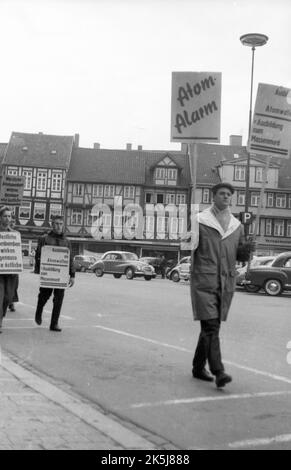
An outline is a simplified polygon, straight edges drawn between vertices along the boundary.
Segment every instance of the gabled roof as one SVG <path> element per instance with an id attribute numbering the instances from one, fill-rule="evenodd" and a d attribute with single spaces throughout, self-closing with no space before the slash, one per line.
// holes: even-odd
<path id="1" fill-rule="evenodd" d="M 236 158 L 229 160 L 222 161 L 221 164 L 226 165 L 231 165 L 240 164 L 247 161 L 247 157 L 239 157 L 241 158 Z M 266 159 L 262 157 L 251 155 L 250 160 L 250 164 L 252 164 L 252 162 L 257 162 L 258 164 L 265 165 L 266 161 Z M 280 167 L 281 165 L 275 162 L 272 162 L 271 160 L 269 167 L 281 168 Z"/>
<path id="2" fill-rule="evenodd" d="M 179 151 L 163 151 L 165 152 L 157 151 L 153 151 L 149 152 L 145 151 L 144 154 L 146 169 L 146 185 L 153 185 L 153 169 L 167 156 L 175 163 L 177 167 L 180 171 L 179 178 L 179 186 L 189 185 L 191 181 L 189 164 L 188 155 L 183 152 Z"/>
<path id="3" fill-rule="evenodd" d="M 36 134 L 15 132 L 12 132 L 5 156 L 4 157 L 3 164 L 9 165 L 26 166 L 49 168 L 53 168 L 68 169 L 70 161 L 74 138 L 71 136 L 63 136 L 49 135 L 40 133 Z"/>
<path id="4" fill-rule="evenodd" d="M 142 155 L 143 151 L 135 151 L 100 149 L 74 148 L 72 154 L 71 162 L 68 174 L 68 181 L 82 182 L 135 184 L 138 185 L 144 184 L 145 178 L 145 164 Z"/>
<path id="5" fill-rule="evenodd" d="M 6 149 L 8 144 L 6 143 L 0 143 L 0 164 L 2 164 Z"/>

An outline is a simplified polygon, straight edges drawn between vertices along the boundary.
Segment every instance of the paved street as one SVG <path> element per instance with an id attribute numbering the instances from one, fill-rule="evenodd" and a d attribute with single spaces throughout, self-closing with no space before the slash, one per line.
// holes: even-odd
<path id="1" fill-rule="evenodd" d="M 27 270 L 20 278 L 20 300 L 15 313 L 9 313 L 0 339 L 3 354 L 9 357 L 64 393 L 110 416 L 119 424 L 159 448 L 198 449 L 213 449 L 260 448 L 291 449 L 290 405 L 291 401 L 291 366 L 287 361 L 287 344 L 291 339 L 290 293 L 274 298 L 261 294 L 249 294 L 242 291 L 236 293 L 228 321 L 222 328 L 222 352 L 227 371 L 233 375 L 233 382 L 223 390 L 217 390 L 214 385 L 195 381 L 190 374 L 193 350 L 199 332 L 191 317 L 189 286 L 185 283 L 176 284 L 167 280 L 156 279 L 152 281 L 116 279 L 109 275 L 98 279 L 91 273 L 77 273 L 76 285 L 66 293 L 62 322 L 63 332 L 59 334 L 48 331 L 51 303 L 47 304 L 43 326 L 37 327 L 33 321 L 39 278 Z"/>

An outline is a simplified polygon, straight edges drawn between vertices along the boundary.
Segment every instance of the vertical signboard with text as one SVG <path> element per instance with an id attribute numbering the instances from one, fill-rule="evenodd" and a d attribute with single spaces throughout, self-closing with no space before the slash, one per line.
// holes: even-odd
<path id="1" fill-rule="evenodd" d="M 68 287 L 69 279 L 69 271 L 70 251 L 67 247 L 63 247 L 44 245 L 41 250 L 40 275 L 40 287 L 51 288 L 56 288 L 63 289 Z"/>
<path id="2" fill-rule="evenodd" d="M 22 202 L 24 187 L 25 178 L 22 176 L 3 175 L 1 184 L 0 199 L 0 205 L 16 206 L 20 206 Z"/>
<path id="3" fill-rule="evenodd" d="M 0 233 L 0 274 L 17 274 L 23 271 L 23 265 L 21 243 L 21 237 L 19 232 L 15 231 L 4 231 Z"/>

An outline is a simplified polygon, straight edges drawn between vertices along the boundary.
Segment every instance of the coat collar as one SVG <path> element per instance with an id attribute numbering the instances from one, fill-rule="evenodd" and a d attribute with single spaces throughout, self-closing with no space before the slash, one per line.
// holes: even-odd
<path id="1" fill-rule="evenodd" d="M 224 231 L 220 224 L 214 215 L 211 210 L 211 208 L 207 208 L 202 212 L 198 214 L 198 221 L 203 225 L 213 228 L 219 232 L 223 240 L 224 239 L 226 238 L 230 235 L 241 225 L 240 221 L 237 219 L 231 214 L 230 222 L 227 230 L 225 233 Z"/>

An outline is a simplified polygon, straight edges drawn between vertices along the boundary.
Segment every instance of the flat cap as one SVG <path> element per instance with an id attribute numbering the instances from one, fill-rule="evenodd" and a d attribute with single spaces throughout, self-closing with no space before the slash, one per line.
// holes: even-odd
<path id="1" fill-rule="evenodd" d="M 211 190 L 212 190 L 213 194 L 216 194 L 217 191 L 222 188 L 226 188 L 229 189 L 232 194 L 234 193 L 234 188 L 230 183 L 224 182 L 220 182 L 222 183 L 219 183 L 214 186 L 213 186 Z"/>

